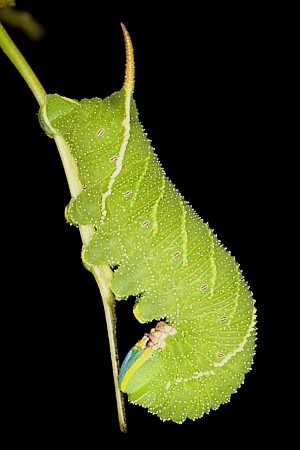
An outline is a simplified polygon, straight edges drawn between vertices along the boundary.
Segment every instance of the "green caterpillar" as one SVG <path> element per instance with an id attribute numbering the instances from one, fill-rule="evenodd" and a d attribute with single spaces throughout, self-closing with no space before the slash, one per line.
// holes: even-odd
<path id="1" fill-rule="evenodd" d="M 134 80 L 134 64 L 132 43 L 126 28 L 122 25 L 126 50 L 126 68 L 124 85 L 121 90 L 104 99 L 97 98 L 75 101 L 55 94 L 46 96 L 46 102 L 39 112 L 40 121 L 47 134 L 61 136 L 68 145 L 76 163 L 83 190 L 76 198 L 72 198 L 65 211 L 66 221 L 76 225 L 92 225 L 96 232 L 82 251 L 82 260 L 87 269 L 107 264 L 114 270 L 110 288 L 118 301 L 135 295 L 134 315 L 141 324 L 155 320 L 159 323 L 130 350 L 121 367 L 119 379 L 120 389 L 127 394 L 129 401 L 141 405 L 162 419 L 181 423 L 188 418 L 193 420 L 229 401 L 231 396 L 243 382 L 245 375 L 251 368 L 255 351 L 256 333 L 256 311 L 252 294 L 234 257 L 225 249 L 209 227 L 185 200 L 165 174 L 141 125 L 133 96 Z"/>

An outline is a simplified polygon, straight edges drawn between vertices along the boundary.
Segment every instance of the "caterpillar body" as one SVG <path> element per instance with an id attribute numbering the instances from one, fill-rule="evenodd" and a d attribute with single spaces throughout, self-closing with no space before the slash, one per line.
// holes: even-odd
<path id="1" fill-rule="evenodd" d="M 229 401 L 231 396 L 241 385 L 252 366 L 256 342 L 256 308 L 252 294 L 235 259 L 169 180 L 160 164 L 139 120 L 133 93 L 134 83 L 134 64 L 132 43 L 126 27 L 122 25 L 126 50 L 126 63 L 125 80 L 121 90 L 104 99 L 96 98 L 77 101 L 54 94 L 48 95 L 39 115 L 40 121 L 47 134 L 61 136 L 68 145 L 75 162 L 83 188 L 81 193 L 71 200 L 65 211 L 66 221 L 76 225 L 92 225 L 96 231 L 89 243 L 82 249 L 82 261 L 87 268 L 107 264 L 114 270 L 110 288 L 117 300 L 124 300 L 131 296 L 136 297 L 133 313 L 140 323 L 158 321 L 157 325 L 129 351 L 121 367 L 119 378 L 120 389 L 127 394 L 130 402 L 143 406 L 161 419 L 181 423 L 188 418 L 193 420 Z"/>

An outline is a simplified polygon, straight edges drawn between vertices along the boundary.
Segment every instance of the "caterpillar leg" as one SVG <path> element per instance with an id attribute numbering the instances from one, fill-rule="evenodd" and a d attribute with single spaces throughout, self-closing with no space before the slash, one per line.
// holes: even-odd
<path id="1" fill-rule="evenodd" d="M 66 207 L 65 210 L 65 217 L 68 222 L 75 225 L 84 225 L 95 224 L 100 221 L 101 217 L 101 209 L 99 205 L 99 201 L 100 195 L 98 189 L 88 189 L 82 191 L 77 197 L 72 199 Z"/>
<path id="2" fill-rule="evenodd" d="M 107 234 L 107 233 L 98 231 L 93 237 L 90 241 L 88 245 L 82 250 L 82 259 L 84 264 L 88 267 L 94 266 L 99 266 L 103 264 L 107 264 L 113 269 L 119 266 L 124 257 L 123 255 L 122 246 L 119 238 L 118 233 L 114 234 Z"/>
<path id="3" fill-rule="evenodd" d="M 142 260 L 140 260 L 135 263 L 131 262 L 130 264 L 124 261 L 119 268 L 115 271 L 111 286 L 111 288 L 114 293 L 117 300 L 127 299 L 130 296 L 137 296 L 143 293 L 147 289 L 148 283 L 144 281 L 149 279 L 149 273 L 148 269 L 146 265 L 142 263 Z"/>

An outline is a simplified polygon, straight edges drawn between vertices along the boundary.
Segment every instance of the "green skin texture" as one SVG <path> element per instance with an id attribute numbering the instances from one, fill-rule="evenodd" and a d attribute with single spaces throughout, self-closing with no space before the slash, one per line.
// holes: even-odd
<path id="1" fill-rule="evenodd" d="M 118 301 L 136 295 L 134 314 L 141 323 L 162 319 L 177 329 L 177 334 L 167 337 L 165 348 L 158 350 L 132 374 L 125 387 L 129 401 L 141 405 L 162 419 L 181 423 L 188 418 L 193 420 L 229 401 L 231 396 L 239 388 L 252 365 L 255 351 L 256 329 L 255 301 L 235 259 L 222 245 L 209 227 L 196 213 L 166 176 L 140 123 L 134 99 L 130 99 L 130 127 L 125 124 L 126 110 L 126 93 L 123 89 L 102 100 L 98 98 L 75 101 L 54 94 L 46 96 L 46 106 L 40 114 L 40 122 L 48 135 L 61 135 L 69 146 L 77 165 L 83 190 L 66 208 L 65 215 L 69 223 L 77 225 L 93 225 L 96 231 L 90 242 L 82 251 L 82 261 L 87 268 L 108 264 L 115 270 L 110 288 Z M 122 166 L 116 171 L 122 148 L 123 150 Z M 129 132 L 129 140 L 124 142 L 124 135 Z"/>

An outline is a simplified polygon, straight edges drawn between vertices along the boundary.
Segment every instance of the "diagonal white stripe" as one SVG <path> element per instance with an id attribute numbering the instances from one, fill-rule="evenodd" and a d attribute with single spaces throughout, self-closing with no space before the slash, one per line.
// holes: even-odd
<path id="1" fill-rule="evenodd" d="M 112 192 L 113 185 L 117 176 L 119 175 L 122 169 L 123 162 L 129 139 L 130 135 L 130 110 L 131 92 L 127 92 L 125 100 L 125 117 L 122 123 L 124 130 L 124 137 L 120 149 L 115 171 L 112 174 L 109 180 L 108 187 L 107 191 L 102 194 L 102 200 L 101 209 L 102 215 L 99 223 L 103 223 L 105 218 L 107 214 L 106 205 L 106 200 Z"/>

